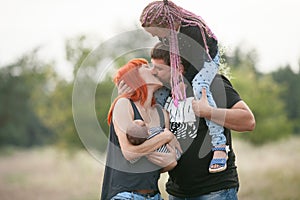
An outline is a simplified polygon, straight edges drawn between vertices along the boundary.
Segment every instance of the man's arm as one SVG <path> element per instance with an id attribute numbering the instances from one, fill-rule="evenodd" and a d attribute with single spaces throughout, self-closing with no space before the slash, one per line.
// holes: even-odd
<path id="1" fill-rule="evenodd" d="M 202 89 L 202 98 L 199 100 L 193 100 L 193 109 L 195 113 L 196 116 L 201 117 L 208 119 L 229 129 L 240 132 L 250 131 L 254 130 L 256 124 L 254 116 L 252 112 L 248 106 L 244 101 L 240 100 L 229 109 L 223 108 L 215 108 L 210 106 L 207 99 L 205 89 Z"/>

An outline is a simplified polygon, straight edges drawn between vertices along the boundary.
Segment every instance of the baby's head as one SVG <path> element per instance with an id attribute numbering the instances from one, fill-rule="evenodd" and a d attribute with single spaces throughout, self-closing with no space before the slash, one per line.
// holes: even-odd
<path id="1" fill-rule="evenodd" d="M 130 143 L 134 145 L 138 145 L 143 143 L 143 142 L 147 140 L 148 136 L 149 136 L 148 129 L 145 124 L 144 121 L 140 120 L 135 120 L 130 124 L 128 125 L 126 133 L 127 138 Z"/>

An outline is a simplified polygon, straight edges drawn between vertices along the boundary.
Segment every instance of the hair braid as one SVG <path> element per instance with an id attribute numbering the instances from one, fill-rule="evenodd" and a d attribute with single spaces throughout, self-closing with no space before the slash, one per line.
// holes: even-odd
<path id="1" fill-rule="evenodd" d="M 164 8 L 166 9 L 167 18 L 169 22 L 170 26 L 170 55 L 171 75 L 172 79 L 171 81 L 171 85 L 173 97 L 175 105 L 178 105 L 178 100 L 181 99 L 185 99 L 186 97 L 185 90 L 183 92 L 180 89 L 179 83 L 183 81 L 183 77 L 181 72 L 180 74 L 179 66 L 181 62 L 179 54 L 179 49 L 178 44 L 177 33 L 175 29 L 175 25 L 173 16 L 170 14 L 170 11 L 168 7 Z"/>
<path id="2" fill-rule="evenodd" d="M 179 51 L 177 35 L 175 28 L 175 24 L 178 23 L 184 27 L 189 26 L 198 26 L 201 32 L 203 40 L 205 50 L 209 59 L 211 59 L 207 43 L 207 37 L 217 39 L 205 22 L 202 18 L 189 11 L 182 8 L 171 1 L 165 0 L 161 1 L 155 1 L 148 4 L 144 9 L 140 17 L 140 20 L 142 27 L 155 27 L 166 28 L 170 29 L 170 36 L 169 40 L 170 50 L 170 55 L 171 75 L 172 79 L 171 83 L 173 95 L 175 102 L 178 101 L 178 98 L 185 97 L 185 93 L 181 95 L 181 91 L 179 89 L 179 82 L 183 80 L 182 74 L 179 71 L 180 58 Z M 182 22 L 185 24 L 183 25 Z"/>

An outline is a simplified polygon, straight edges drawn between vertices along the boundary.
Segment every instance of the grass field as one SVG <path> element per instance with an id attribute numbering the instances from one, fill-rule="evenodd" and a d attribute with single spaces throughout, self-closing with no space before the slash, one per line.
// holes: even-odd
<path id="1" fill-rule="evenodd" d="M 47 147 L 28 150 L 12 150 L 0 153 L 0 199 L 5 200 L 95 200 L 99 199 L 99 195 L 103 171 L 103 165 L 95 160 L 89 153 L 83 151 L 73 156 L 67 154 L 59 151 L 55 148 Z M 237 155 L 237 162 L 241 185 L 239 193 L 239 198 L 243 200 L 293 200 L 300 199 L 300 171 L 298 165 L 300 162 L 300 137 L 294 137 L 279 143 L 274 143 L 260 147 L 254 147 L 244 142 L 234 139 L 234 148 Z M 164 183 L 167 177 L 166 173 L 160 178 L 160 187 L 163 192 L 164 189 Z M 164 191 L 162 196 L 167 197 Z"/>

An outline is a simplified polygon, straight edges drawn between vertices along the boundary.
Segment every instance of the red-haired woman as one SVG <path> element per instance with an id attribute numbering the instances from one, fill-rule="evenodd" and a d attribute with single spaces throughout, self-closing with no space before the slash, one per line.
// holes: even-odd
<path id="1" fill-rule="evenodd" d="M 147 199 L 160 200 L 161 198 L 158 186 L 158 181 L 163 166 L 167 166 L 164 170 L 169 170 L 176 166 L 176 158 L 175 147 L 181 150 L 178 142 L 173 134 L 169 130 L 169 120 L 168 113 L 162 109 L 164 118 L 160 116 L 160 107 L 156 106 L 154 101 L 153 94 L 158 88 L 162 87 L 162 83 L 157 78 L 153 76 L 146 60 L 141 58 L 131 60 L 118 70 L 114 78 L 115 83 L 117 86 L 121 80 L 132 88 L 132 92 L 119 95 L 112 104 L 108 114 L 108 122 L 110 126 L 110 131 L 107 158 L 103 181 L 101 200 L 118 199 Z M 150 139 L 139 145 L 133 145 L 127 140 L 126 133 L 127 126 L 137 119 L 143 120 L 148 127 L 157 127 L 164 124 L 165 131 L 155 136 L 155 141 Z M 169 143 L 168 147 L 169 153 L 153 152 L 166 143 Z M 147 155 L 151 153 L 152 159 L 153 164 L 147 159 Z M 136 163 L 131 163 L 130 161 L 142 156 Z M 153 160 L 153 156 L 157 156 L 157 160 Z M 164 119 L 162 123 L 161 119 Z"/>

